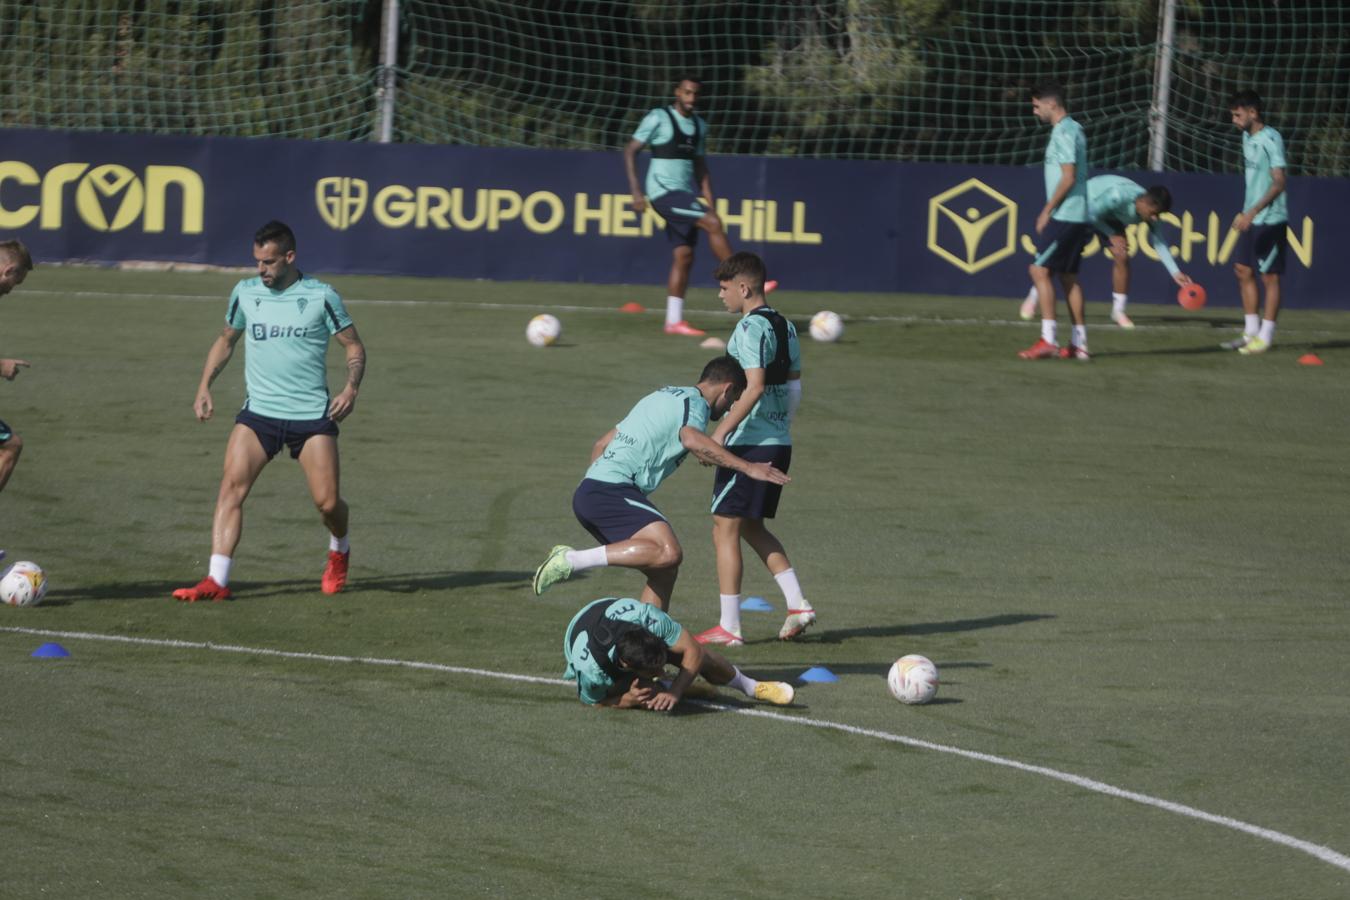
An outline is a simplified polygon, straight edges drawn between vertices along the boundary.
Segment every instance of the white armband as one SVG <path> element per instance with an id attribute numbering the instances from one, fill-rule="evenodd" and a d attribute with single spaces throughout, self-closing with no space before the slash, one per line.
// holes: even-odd
<path id="1" fill-rule="evenodd" d="M 802 384 L 800 378 L 786 381 L 787 397 L 787 410 L 790 422 L 795 416 L 795 414 L 801 403 L 802 389 Z"/>

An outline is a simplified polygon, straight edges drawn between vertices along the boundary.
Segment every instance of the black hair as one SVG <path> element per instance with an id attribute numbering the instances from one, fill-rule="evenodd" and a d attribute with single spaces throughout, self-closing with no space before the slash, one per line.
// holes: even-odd
<path id="1" fill-rule="evenodd" d="M 1172 203 L 1172 196 L 1169 190 L 1165 186 L 1159 185 L 1149 186 L 1145 193 L 1145 196 L 1154 203 L 1160 213 L 1167 212 L 1171 209 Z"/>
<path id="2" fill-rule="evenodd" d="M 1241 108 L 1249 108 L 1254 110 L 1259 118 L 1263 113 L 1261 97 L 1252 89 L 1246 89 L 1235 92 L 1232 96 L 1229 103 L 1229 111 Z"/>
<path id="3" fill-rule="evenodd" d="M 254 238 L 254 244 L 260 247 L 270 242 L 275 243 L 279 251 L 283 254 L 296 250 L 295 236 L 289 226 L 277 220 L 272 220 L 265 224 L 256 231 Z"/>
<path id="4" fill-rule="evenodd" d="M 663 668 L 667 659 L 667 646 L 661 638 L 643 628 L 635 628 L 621 635 L 615 642 L 614 659 L 621 665 L 634 672 L 647 672 Z"/>
<path id="5" fill-rule="evenodd" d="M 756 293 L 763 296 L 767 271 L 764 262 L 757 254 L 747 251 L 739 251 L 721 261 L 714 272 L 714 278 L 720 282 L 743 277 L 749 280 Z"/>
<path id="6" fill-rule="evenodd" d="M 1066 94 L 1062 85 L 1054 81 L 1040 82 L 1032 88 L 1031 97 L 1035 99 L 1052 100 L 1067 110 Z"/>
<path id="7" fill-rule="evenodd" d="M 699 381 L 711 384 L 718 384 L 731 383 L 740 391 L 744 391 L 747 385 L 747 379 L 743 366 L 733 357 L 729 355 L 722 355 L 709 361 L 702 370 Z"/>

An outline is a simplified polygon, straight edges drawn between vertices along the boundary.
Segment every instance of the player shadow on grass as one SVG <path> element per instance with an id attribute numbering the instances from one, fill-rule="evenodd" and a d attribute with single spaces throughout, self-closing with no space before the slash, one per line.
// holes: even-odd
<path id="1" fill-rule="evenodd" d="M 809 632 L 799 641 L 804 644 L 837 644 L 855 638 L 886 637 L 955 633 L 1016 625 L 1056 618 L 1054 614 L 1002 614 L 983 618 L 924 623 L 905 623 L 887 626 L 875 626 L 847 629 L 829 629 L 814 633 Z"/>
<path id="2" fill-rule="evenodd" d="M 1232 354 L 1232 350 L 1226 350 L 1216 344 L 1208 344 L 1200 347 L 1158 348 L 1134 350 L 1116 350 L 1093 352 L 1093 359 L 1183 355 Z M 1342 349 L 1350 347 L 1350 340 L 1330 340 L 1326 341 L 1290 342 L 1281 341 L 1275 345 L 1275 349 L 1281 351 L 1286 355 L 1302 354 L 1330 349 Z"/>
<path id="3" fill-rule="evenodd" d="M 380 577 L 354 577 L 342 594 L 347 595 L 373 591 L 396 593 L 416 593 L 421 591 L 450 590 L 494 584 L 518 583 L 531 577 L 532 572 L 518 571 L 447 571 L 443 572 L 398 574 Z M 63 589 L 48 596 L 43 605 L 60 606 L 80 601 L 99 600 L 135 600 L 159 598 L 172 599 L 172 591 L 185 586 L 185 581 L 161 581 L 114 582 L 75 589 Z M 234 581 L 230 585 L 233 596 L 229 602 L 246 601 L 293 595 L 323 596 L 319 588 L 319 578 L 315 577 L 264 582 Z"/>

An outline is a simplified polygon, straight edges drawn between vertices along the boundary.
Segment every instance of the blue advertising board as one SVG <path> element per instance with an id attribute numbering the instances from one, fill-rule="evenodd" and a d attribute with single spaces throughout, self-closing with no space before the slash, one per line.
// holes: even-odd
<path id="1" fill-rule="evenodd" d="M 636 213 L 627 192 L 620 153 L 16 131 L 5 131 L 0 160 L 0 234 L 23 238 L 39 260 L 174 261 L 230 266 L 251 264 L 251 235 L 262 222 L 278 217 L 296 229 L 304 268 L 327 274 L 355 273 L 642 284 L 662 291 L 671 251 L 655 212 Z M 1021 297 L 1026 291 L 1034 219 L 1044 200 L 1040 168 L 733 157 L 709 159 L 718 207 L 734 248 L 758 251 L 785 287 L 822 291 L 910 292 Z M 1177 200 L 1161 228 L 1181 269 L 1208 288 L 1212 304 L 1238 302 L 1230 261 L 1236 236 L 1228 227 L 1242 200 L 1241 176 L 1123 173 L 1144 185 L 1164 183 Z M 1290 246 L 1285 295 L 1287 305 L 1350 308 L 1329 250 L 1350 239 L 1350 180 L 1294 178 L 1289 183 Z M 1170 301 L 1176 291 L 1146 238 L 1130 229 L 1134 299 Z M 1089 300 L 1109 296 L 1109 262 L 1100 243 L 1092 244 L 1082 270 Z M 695 283 L 711 285 L 712 255 L 700 245 Z"/>

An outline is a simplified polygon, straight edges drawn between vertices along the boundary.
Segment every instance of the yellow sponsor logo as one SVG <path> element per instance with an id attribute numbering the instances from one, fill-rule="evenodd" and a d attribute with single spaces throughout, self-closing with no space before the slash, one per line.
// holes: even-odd
<path id="1" fill-rule="evenodd" d="M 40 230 L 61 230 L 67 201 L 72 198 L 77 217 L 90 228 L 102 232 L 122 231 L 139 222 L 144 233 L 164 233 L 170 190 L 176 191 L 181 203 L 180 234 L 198 234 L 203 231 L 205 199 L 203 179 L 193 169 L 177 166 L 146 166 L 142 174 L 117 164 L 96 165 L 76 162 L 60 164 L 43 173 L 23 161 L 0 161 L 0 198 L 30 201 L 7 206 L 6 199 L 0 199 L 0 230 L 24 228 L 37 219 Z"/>
<path id="2" fill-rule="evenodd" d="M 928 213 L 927 246 L 932 252 L 968 274 L 974 274 L 1013 254 L 1016 248 L 1016 224 L 1017 204 L 1007 197 L 976 178 L 972 178 L 930 199 Z"/>
<path id="3" fill-rule="evenodd" d="M 380 227 L 494 232 L 515 224 L 534 234 L 550 234 L 565 229 L 576 235 L 596 234 L 607 237 L 645 237 L 661 231 L 665 223 L 650 205 L 641 214 L 633 208 L 630 194 L 574 194 L 570 202 L 549 190 L 523 194 L 513 190 L 492 188 L 464 189 L 432 185 L 412 186 L 391 184 L 372 192 L 366 180 L 332 175 L 315 182 L 315 203 L 322 220 L 335 230 L 346 230 L 360 223 L 367 212 Z M 806 203 L 798 201 L 782 204 L 773 200 L 731 200 L 718 199 L 717 210 L 730 236 L 742 242 L 821 244 L 822 235 L 808 230 Z"/>

